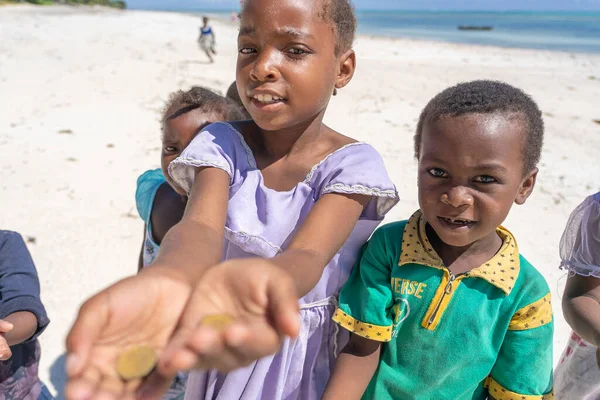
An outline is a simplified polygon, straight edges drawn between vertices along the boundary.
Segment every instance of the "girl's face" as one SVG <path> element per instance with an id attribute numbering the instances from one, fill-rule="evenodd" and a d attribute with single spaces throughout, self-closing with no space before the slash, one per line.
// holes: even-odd
<path id="1" fill-rule="evenodd" d="M 167 181 L 172 188 L 181 195 L 187 195 L 172 179 L 168 173 L 168 166 L 170 162 L 177 158 L 199 132 L 206 126 L 214 122 L 223 120 L 222 117 L 214 113 L 207 113 L 199 109 L 195 109 L 167 121 L 165 128 L 162 142 L 161 165 L 163 173 Z"/>
<path id="2" fill-rule="evenodd" d="M 237 84 L 241 100 L 257 125 L 268 132 L 288 128 L 307 126 L 316 118 L 323 115 L 335 86 L 342 87 L 350 80 L 354 70 L 354 53 L 350 51 L 340 56 L 335 55 L 335 36 L 333 24 L 320 16 L 324 5 L 322 1 L 290 0 L 247 0 L 242 14 L 238 41 Z"/>

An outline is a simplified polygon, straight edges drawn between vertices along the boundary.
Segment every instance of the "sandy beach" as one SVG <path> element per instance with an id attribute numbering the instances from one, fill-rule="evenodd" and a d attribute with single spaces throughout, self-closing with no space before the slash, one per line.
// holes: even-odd
<path id="1" fill-rule="evenodd" d="M 81 302 L 96 291 L 121 278 L 135 273 L 144 226 L 135 209 L 134 195 L 136 178 L 145 170 L 159 166 L 160 134 L 158 119 L 169 92 L 200 84 L 224 93 L 235 77 L 236 27 L 214 20 L 218 54 L 215 64 L 209 64 L 195 42 L 202 18 L 186 14 L 73 7 L 1 6 L 0 19 L 0 228 L 20 231 L 27 239 L 39 272 L 43 299 L 52 322 L 41 338 L 43 354 L 39 375 L 58 393 L 64 382 L 64 339 Z M 416 169 L 412 137 L 421 108 L 433 95 L 449 85 L 478 78 L 502 80 L 521 87 L 537 100 L 545 115 L 546 141 L 536 190 L 526 205 L 514 208 L 505 224 L 517 237 L 521 252 L 543 273 L 552 291 L 555 320 L 554 362 L 558 360 L 570 333 L 562 315 L 560 300 L 567 274 L 559 270 L 558 242 L 569 212 L 588 195 L 600 189 L 600 125 L 592 120 L 600 118 L 600 54 L 569 53 L 451 44 L 413 40 L 360 37 L 356 41 L 358 68 L 353 81 L 332 100 L 325 120 L 336 130 L 372 144 L 382 153 L 390 174 L 401 195 L 401 202 L 385 220 L 406 219 L 417 207 Z"/>

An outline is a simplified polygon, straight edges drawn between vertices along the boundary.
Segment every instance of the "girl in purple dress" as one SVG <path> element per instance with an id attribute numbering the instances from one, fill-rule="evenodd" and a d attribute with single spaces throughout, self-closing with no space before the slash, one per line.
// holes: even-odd
<path id="1" fill-rule="evenodd" d="M 188 381 L 186 399 L 318 399 L 323 392 L 338 351 L 344 343 L 332 320 L 337 294 L 349 275 L 360 248 L 399 197 L 386 172 L 381 156 L 369 145 L 340 134 L 322 123 L 331 96 L 351 81 L 355 68 L 355 55 L 352 49 L 355 27 L 354 11 L 348 0 L 246 0 L 243 6 L 238 41 L 237 88 L 252 121 L 213 124 L 206 127 L 168 168 L 172 179 L 190 196 L 183 220 L 172 228 L 163 239 L 159 254 L 152 267 L 99 293 L 84 304 L 68 338 L 68 398 L 127 398 L 140 384 L 120 382 L 113 368 L 118 354 L 133 344 L 153 346 L 162 355 L 157 369 L 141 387 L 142 393 L 157 396 L 177 370 L 194 369 Z M 203 317 L 212 314 L 229 314 L 236 322 L 219 331 L 202 326 Z"/>

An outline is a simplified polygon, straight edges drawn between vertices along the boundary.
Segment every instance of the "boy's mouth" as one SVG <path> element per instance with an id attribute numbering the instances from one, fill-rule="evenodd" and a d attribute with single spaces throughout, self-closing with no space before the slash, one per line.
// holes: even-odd
<path id="1" fill-rule="evenodd" d="M 474 224 L 476 222 L 471 220 L 458 218 L 442 217 L 438 217 L 439 219 L 452 226 L 458 227 L 467 226 Z"/>

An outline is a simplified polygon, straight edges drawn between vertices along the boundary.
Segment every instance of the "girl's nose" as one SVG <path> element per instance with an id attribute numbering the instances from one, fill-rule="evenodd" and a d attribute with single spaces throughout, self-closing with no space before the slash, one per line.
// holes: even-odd
<path id="1" fill-rule="evenodd" d="M 473 196 L 469 194 L 468 190 L 462 186 L 458 186 L 452 188 L 441 196 L 441 201 L 455 208 L 463 206 L 472 206 L 474 202 Z"/>
<path id="2" fill-rule="evenodd" d="M 277 62 L 276 55 L 273 54 L 273 52 L 268 52 L 266 51 L 259 54 L 254 62 L 254 66 L 250 74 L 252 79 L 259 82 L 272 81 L 276 80 L 281 76 L 277 68 Z"/>

